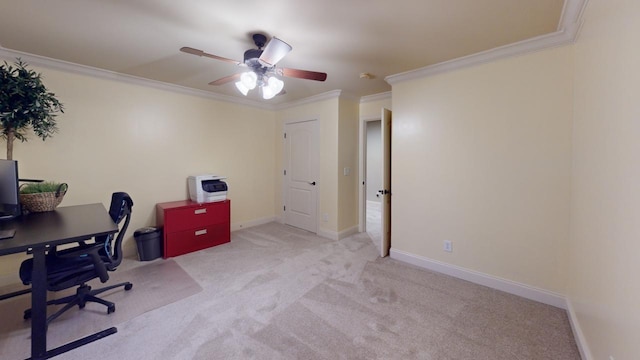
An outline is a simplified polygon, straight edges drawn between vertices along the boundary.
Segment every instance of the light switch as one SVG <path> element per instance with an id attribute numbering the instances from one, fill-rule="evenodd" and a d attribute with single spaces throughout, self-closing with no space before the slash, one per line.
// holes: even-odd
<path id="1" fill-rule="evenodd" d="M 350 174 L 350 167 L 345 167 L 343 170 L 344 177 L 345 176 L 349 176 Z"/>

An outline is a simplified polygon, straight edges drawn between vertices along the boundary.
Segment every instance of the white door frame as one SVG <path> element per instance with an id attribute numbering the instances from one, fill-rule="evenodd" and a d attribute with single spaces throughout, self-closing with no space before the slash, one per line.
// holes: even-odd
<path id="1" fill-rule="evenodd" d="M 320 196 L 322 188 L 322 183 L 320 179 L 320 124 L 317 117 L 305 120 L 288 120 L 284 121 L 281 131 L 282 147 L 282 167 L 280 172 L 281 180 L 281 196 L 280 219 L 282 224 L 286 224 L 284 206 L 287 202 L 287 182 L 285 178 L 284 171 L 287 165 L 287 150 L 285 144 L 285 140 L 284 136 L 286 125 L 307 122 L 316 122 L 317 138 L 317 144 L 318 148 L 316 152 L 316 157 L 315 162 L 316 166 L 315 170 L 316 174 L 316 190 L 315 194 L 316 210 L 315 228 L 314 233 L 318 234 L 320 219 Z"/>
<path id="2" fill-rule="evenodd" d="M 381 257 L 389 256 L 391 245 L 391 188 L 391 149 L 392 115 L 392 111 L 384 107 L 381 111 L 381 129 L 383 173 L 382 176 L 382 188 L 381 197 L 382 203 L 381 212 L 382 228 Z"/>
<path id="3" fill-rule="evenodd" d="M 366 199 L 367 201 L 366 190 L 367 186 L 366 179 L 366 175 L 367 167 L 366 169 L 367 139 L 367 123 L 369 122 L 382 120 L 380 116 L 373 116 L 369 117 L 360 118 L 359 131 L 359 141 L 361 145 L 359 148 L 359 195 L 359 219 L 358 232 L 366 232 Z"/>

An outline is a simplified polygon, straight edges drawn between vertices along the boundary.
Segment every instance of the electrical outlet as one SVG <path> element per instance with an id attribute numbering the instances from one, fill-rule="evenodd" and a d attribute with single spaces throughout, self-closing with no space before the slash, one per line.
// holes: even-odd
<path id="1" fill-rule="evenodd" d="M 343 171 L 343 175 L 345 176 L 349 176 L 350 175 L 350 171 L 351 171 L 350 167 L 344 167 Z"/>
<path id="2" fill-rule="evenodd" d="M 452 252 L 452 242 L 448 240 L 445 240 L 444 242 L 443 249 L 444 251 L 448 252 Z"/>

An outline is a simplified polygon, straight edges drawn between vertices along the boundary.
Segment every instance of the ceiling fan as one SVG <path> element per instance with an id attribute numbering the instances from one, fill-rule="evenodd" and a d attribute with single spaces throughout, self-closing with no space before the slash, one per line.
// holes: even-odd
<path id="1" fill-rule="evenodd" d="M 288 68 L 276 67 L 277 63 L 292 50 L 291 46 L 280 39 L 273 37 L 267 44 L 267 38 L 264 34 L 256 33 L 251 36 L 258 49 L 250 49 L 244 52 L 244 59 L 242 62 L 207 53 L 201 50 L 188 47 L 182 47 L 179 51 L 199 56 L 203 56 L 249 68 L 249 71 L 235 74 L 224 77 L 209 83 L 211 85 L 221 85 L 235 81 L 235 85 L 242 94 L 246 96 L 249 90 L 254 89 L 257 85 L 262 91 L 262 95 L 264 99 L 271 99 L 276 95 L 283 92 L 284 82 L 277 77 L 288 77 L 321 81 L 325 81 L 327 77 L 326 73 Z"/>

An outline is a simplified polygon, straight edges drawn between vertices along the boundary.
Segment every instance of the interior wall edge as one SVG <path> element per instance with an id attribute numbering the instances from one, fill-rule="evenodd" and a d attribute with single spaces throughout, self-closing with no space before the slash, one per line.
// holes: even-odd
<path id="1" fill-rule="evenodd" d="M 539 288 L 526 284 L 498 277 L 488 274 L 449 264 L 400 250 L 391 248 L 390 253 L 391 258 L 401 261 L 429 270 L 451 276 L 515 295 L 542 303 L 567 310 L 567 301 L 565 295 Z"/>
<path id="2" fill-rule="evenodd" d="M 277 216 L 269 216 L 271 217 L 266 217 L 262 218 L 254 219 L 248 221 L 232 223 L 231 226 L 231 232 L 243 229 L 257 226 L 265 224 L 271 222 L 276 221 Z"/>
<path id="3" fill-rule="evenodd" d="M 571 297 L 567 296 L 566 303 L 566 308 L 569 321 L 574 337 L 577 346 L 581 356 L 582 360 L 592 360 L 593 358 L 589 349 L 588 343 L 584 334 L 580 326 L 578 318 L 570 298 Z"/>
<path id="4" fill-rule="evenodd" d="M 359 228 L 358 224 L 348 228 L 341 231 L 333 231 L 325 229 L 318 229 L 317 235 L 325 238 L 338 241 L 355 234 L 359 232 Z"/>

